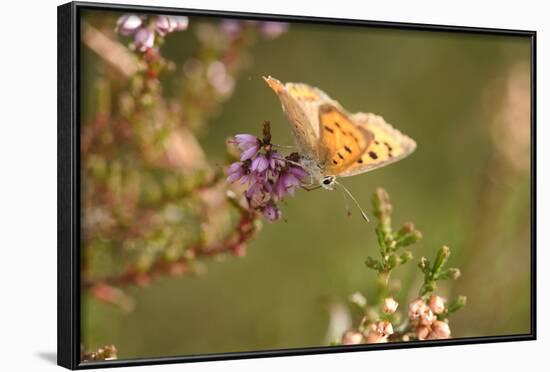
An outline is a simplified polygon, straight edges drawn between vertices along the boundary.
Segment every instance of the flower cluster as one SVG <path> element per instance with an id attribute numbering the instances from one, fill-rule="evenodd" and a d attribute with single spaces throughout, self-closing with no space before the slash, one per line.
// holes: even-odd
<path id="1" fill-rule="evenodd" d="M 228 169 L 228 183 L 238 182 L 246 187 L 245 196 L 250 209 L 261 212 L 270 222 L 280 219 L 282 215 L 277 203 L 288 195 L 292 196 L 296 187 L 302 185 L 308 173 L 293 160 L 293 154 L 286 158 L 273 149 L 268 121 L 264 125 L 264 135 L 262 139 L 250 134 L 238 134 L 227 142 L 234 145 L 240 150 L 240 160 L 231 164 Z"/>
<path id="2" fill-rule="evenodd" d="M 231 19 L 225 19 L 220 24 L 220 26 L 225 35 L 232 39 L 235 39 L 239 38 L 247 27 L 255 27 L 264 38 L 269 39 L 274 39 L 282 35 L 288 30 L 289 24 L 284 22 L 262 21 L 242 21 Z"/>
<path id="3" fill-rule="evenodd" d="M 139 52 L 144 52 L 153 47 L 155 42 L 155 33 L 162 37 L 174 31 L 179 31 L 186 30 L 188 26 L 188 17 L 183 16 L 161 15 L 157 16 L 153 19 L 149 20 L 147 16 L 141 16 L 133 14 L 126 14 L 117 19 L 116 31 L 125 36 L 134 36 L 134 40 L 136 48 Z"/>
<path id="4" fill-rule="evenodd" d="M 387 297 L 382 302 L 382 309 L 384 316 L 388 319 L 382 319 L 378 317 L 375 321 L 370 321 L 369 315 L 364 317 L 358 330 L 352 329 L 345 332 L 342 337 L 341 342 L 343 345 L 347 345 L 367 343 L 384 343 L 388 342 L 390 336 L 394 334 L 394 329 L 390 319 L 391 315 L 395 313 L 399 305 L 397 301 L 392 297 Z M 366 309 L 366 298 L 360 293 L 356 293 L 350 296 L 350 301 L 360 308 L 364 310 Z"/>
<path id="5" fill-rule="evenodd" d="M 427 303 L 423 298 L 419 298 L 410 303 L 409 306 L 408 316 L 414 329 L 416 336 L 419 340 L 432 339 L 444 339 L 449 338 L 451 333 L 450 328 L 447 322 L 443 320 L 438 320 L 436 316 L 443 314 L 445 310 L 445 300 L 441 297 L 436 295 L 432 295 Z"/>

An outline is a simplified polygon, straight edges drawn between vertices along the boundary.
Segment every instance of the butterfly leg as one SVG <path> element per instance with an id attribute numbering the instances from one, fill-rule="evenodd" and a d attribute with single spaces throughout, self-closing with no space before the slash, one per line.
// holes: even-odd
<path id="1" fill-rule="evenodd" d="M 311 191 L 315 190 L 321 187 L 321 185 L 317 185 L 312 187 L 308 187 L 311 185 L 302 185 L 301 188 L 308 192 Z"/>
<path id="2" fill-rule="evenodd" d="M 280 148 L 288 149 L 292 149 L 296 150 L 299 149 L 295 146 L 284 145 L 276 144 L 272 144 L 272 146 Z"/>

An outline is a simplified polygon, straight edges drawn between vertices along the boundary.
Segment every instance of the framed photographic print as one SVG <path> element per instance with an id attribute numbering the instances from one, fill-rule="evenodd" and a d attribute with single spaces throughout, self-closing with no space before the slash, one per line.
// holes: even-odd
<path id="1" fill-rule="evenodd" d="M 71 2 L 58 7 L 58 364 L 73 369 L 462 344 L 536 339 L 535 288 L 535 32 L 386 22 Z"/>

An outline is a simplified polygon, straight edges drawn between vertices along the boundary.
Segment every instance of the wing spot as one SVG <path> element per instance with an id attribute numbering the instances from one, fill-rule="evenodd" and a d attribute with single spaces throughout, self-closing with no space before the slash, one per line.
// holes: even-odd
<path id="1" fill-rule="evenodd" d="M 373 142 L 377 145 L 378 145 L 381 143 L 377 140 L 376 140 Z"/>
<path id="2" fill-rule="evenodd" d="M 341 127 L 339 123 L 340 122 L 335 121 L 334 123 L 340 130 L 341 128 Z"/>
<path id="3" fill-rule="evenodd" d="M 386 142 L 384 142 L 384 144 L 387 148 L 389 152 L 390 151 L 391 152 L 393 150 L 391 146 Z"/>
<path id="4" fill-rule="evenodd" d="M 364 160 L 360 159 L 356 161 L 358 162 L 357 163 L 361 164 L 364 162 L 362 161 Z"/>
<path id="5" fill-rule="evenodd" d="M 324 126 L 325 130 L 331 133 L 334 133 L 334 130 L 331 128 L 327 126 Z"/>
<path id="6" fill-rule="evenodd" d="M 344 160 L 344 158 L 338 151 L 337 153 L 338 157 L 342 160 Z"/>
<path id="7" fill-rule="evenodd" d="M 350 155 L 352 152 L 352 151 L 348 146 L 344 146 L 344 148 Z"/>
<path id="8" fill-rule="evenodd" d="M 332 163 L 336 165 L 337 164 L 339 163 L 335 160 L 332 160 Z"/>
<path id="9" fill-rule="evenodd" d="M 378 156 L 375 152 L 371 151 L 369 151 L 368 154 L 373 160 L 375 160 L 379 157 Z"/>

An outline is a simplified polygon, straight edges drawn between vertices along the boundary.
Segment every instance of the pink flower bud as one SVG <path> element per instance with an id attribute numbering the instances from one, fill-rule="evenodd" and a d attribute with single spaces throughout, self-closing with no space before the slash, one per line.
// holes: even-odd
<path id="1" fill-rule="evenodd" d="M 441 321 L 438 320 L 433 323 L 431 327 L 431 332 L 429 336 L 430 339 L 446 339 L 450 337 L 451 332 L 448 323 Z"/>
<path id="2" fill-rule="evenodd" d="M 140 28 L 136 33 L 134 39 L 137 48 L 140 52 L 144 52 L 149 49 L 153 47 L 155 38 L 155 35 L 153 31 L 147 28 Z"/>
<path id="3" fill-rule="evenodd" d="M 180 31 L 187 29 L 188 25 L 188 18 L 184 16 L 161 15 L 157 17 L 156 24 L 156 28 L 158 32 L 161 36 L 165 36 L 167 34 L 177 30 Z"/>
<path id="4" fill-rule="evenodd" d="M 361 332 L 354 330 L 348 330 L 343 334 L 341 342 L 344 345 L 352 345 L 359 344 L 363 342 L 363 335 Z"/>
<path id="5" fill-rule="evenodd" d="M 430 334 L 430 330 L 431 331 L 429 327 L 424 325 L 418 325 L 415 330 L 417 338 L 420 340 L 424 340 L 427 339 Z"/>
<path id="6" fill-rule="evenodd" d="M 388 342 L 387 337 L 374 333 L 371 333 L 367 336 L 366 341 L 368 343 L 384 343 Z"/>
<path id="7" fill-rule="evenodd" d="M 120 17 L 117 21 L 116 27 L 116 31 L 123 35 L 128 36 L 133 34 L 142 24 L 142 20 L 139 16 L 131 14 L 127 14 Z"/>
<path id="8" fill-rule="evenodd" d="M 271 39 L 279 37 L 281 35 L 287 31 L 289 26 L 288 23 L 278 22 L 261 22 L 259 27 L 260 31 L 266 38 Z"/>
<path id="9" fill-rule="evenodd" d="M 427 307 L 426 307 L 424 312 L 419 319 L 419 324 L 425 325 L 428 326 L 432 324 L 436 319 L 436 317 L 434 313 Z"/>
<path id="10" fill-rule="evenodd" d="M 393 329 L 392 325 L 389 321 L 385 320 L 381 321 L 379 321 L 373 324 L 373 327 L 374 333 L 381 335 L 386 337 L 392 334 L 393 334 Z"/>
<path id="11" fill-rule="evenodd" d="M 445 302 L 443 298 L 439 296 L 435 295 L 432 295 L 429 301 L 429 306 L 433 313 L 437 314 L 441 314 L 444 311 L 445 307 Z"/>
<path id="12" fill-rule="evenodd" d="M 356 292 L 349 296 L 349 301 L 354 304 L 361 308 L 363 308 L 366 306 L 367 302 L 367 300 L 363 294 L 359 292 Z"/>
<path id="13" fill-rule="evenodd" d="M 411 303 L 409 306 L 409 317 L 412 321 L 422 325 L 429 326 L 436 318 L 432 311 L 424 301 L 423 299 L 419 298 Z"/>
<path id="14" fill-rule="evenodd" d="M 421 298 L 418 298 L 409 304 L 409 310 L 408 315 L 411 320 L 418 320 L 425 311 L 426 307 L 425 301 Z"/>
<path id="15" fill-rule="evenodd" d="M 388 314 L 391 314 L 395 312 L 398 307 L 399 303 L 392 298 L 394 297 L 389 297 L 384 299 L 383 307 L 383 311 Z"/>

